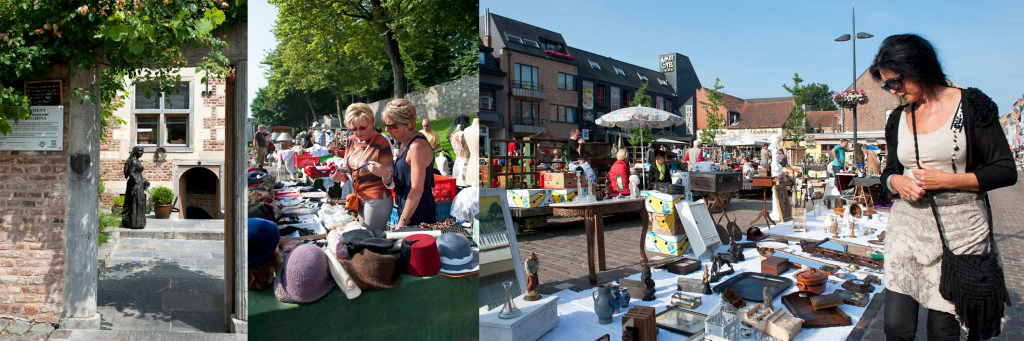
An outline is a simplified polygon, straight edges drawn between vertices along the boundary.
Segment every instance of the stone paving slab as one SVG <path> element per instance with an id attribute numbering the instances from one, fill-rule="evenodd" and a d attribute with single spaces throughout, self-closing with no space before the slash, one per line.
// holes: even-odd
<path id="1" fill-rule="evenodd" d="M 156 219 L 151 215 L 147 217 L 147 226 L 143 229 L 132 229 L 118 228 L 117 230 L 122 238 L 170 239 L 207 240 L 224 240 L 224 233 L 223 220 L 217 219 L 206 220 L 194 219 Z"/>

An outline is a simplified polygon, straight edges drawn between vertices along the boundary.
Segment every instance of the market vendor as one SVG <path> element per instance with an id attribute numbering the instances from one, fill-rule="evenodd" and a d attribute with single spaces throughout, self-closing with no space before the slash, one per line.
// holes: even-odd
<path id="1" fill-rule="evenodd" d="M 833 174 L 837 174 L 841 172 L 844 168 L 845 164 L 845 155 L 847 151 L 848 139 L 842 139 L 839 144 L 829 151 L 829 153 L 834 162 L 830 163 Z"/>
<path id="2" fill-rule="evenodd" d="M 906 103 L 893 110 L 885 125 L 886 165 L 881 177 L 884 191 L 899 197 L 891 208 L 885 244 L 885 334 L 890 340 L 912 340 L 917 333 L 917 317 L 922 306 L 928 311 L 927 334 L 930 340 L 960 340 L 962 328 L 967 330 L 967 340 L 988 339 L 1000 334 L 1010 299 L 999 263 L 998 247 L 993 236 L 992 214 L 987 193 L 995 189 L 1015 185 L 1018 177 L 1008 143 L 1000 127 L 997 105 L 977 88 L 959 88 L 947 80 L 932 44 L 920 36 L 909 34 L 892 35 L 884 40 L 869 70 L 872 76 L 883 88 Z"/>
<path id="3" fill-rule="evenodd" d="M 628 152 L 624 149 L 619 149 L 616 154 L 617 161 L 614 162 L 608 174 L 608 178 L 611 183 L 609 194 L 612 196 L 623 195 L 630 195 L 629 165 L 626 161 Z"/>
<path id="4" fill-rule="evenodd" d="M 881 174 L 880 162 L 877 154 L 866 145 L 862 145 L 861 148 L 865 158 L 865 168 L 864 168 L 866 175 L 871 176 L 876 176 Z"/>
<path id="5" fill-rule="evenodd" d="M 669 173 L 669 168 L 666 162 L 666 152 L 661 150 L 656 150 L 654 154 L 654 163 L 651 168 L 649 174 L 649 182 L 671 182 L 671 176 Z"/>
<path id="6" fill-rule="evenodd" d="M 426 137 L 415 129 L 416 115 L 416 106 L 406 99 L 399 98 L 391 101 L 385 108 L 382 114 L 382 119 L 390 136 L 401 142 L 401 149 L 394 165 L 395 173 L 395 198 L 399 215 L 398 223 L 394 227 L 401 227 L 426 223 L 436 223 L 436 203 L 432 190 L 434 186 L 433 169 L 433 151 Z"/>
<path id="7" fill-rule="evenodd" d="M 338 170 L 337 178 L 342 182 L 352 180 L 353 193 L 346 198 L 346 207 L 357 208 L 360 221 L 371 230 L 384 231 L 393 209 L 394 201 L 388 189 L 394 188 L 392 169 L 393 159 L 390 145 L 384 137 L 373 129 L 374 119 L 374 111 L 365 103 L 353 103 L 346 109 L 345 124 L 353 134 L 347 141 L 345 162 L 342 168 Z M 356 203 L 347 203 L 354 199 Z"/>

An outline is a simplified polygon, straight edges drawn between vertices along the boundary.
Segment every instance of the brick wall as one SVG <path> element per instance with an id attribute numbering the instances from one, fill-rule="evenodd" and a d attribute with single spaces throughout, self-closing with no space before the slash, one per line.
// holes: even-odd
<path id="1" fill-rule="evenodd" d="M 0 151 L 0 317 L 11 317 L 39 322 L 56 323 L 63 312 L 66 216 L 67 202 L 68 127 L 70 108 L 69 95 L 64 96 L 64 145 L 62 151 L 45 152 L 27 151 Z M 64 94 L 70 94 L 67 67 L 53 67 L 51 76 L 42 79 L 64 79 Z"/>
<path id="2" fill-rule="evenodd" d="M 143 176 L 146 180 L 151 182 L 164 181 L 172 181 L 173 162 L 170 161 L 158 162 L 153 161 L 152 158 L 148 158 L 142 157 L 141 161 L 144 167 Z M 125 160 L 100 160 L 100 168 L 101 180 L 107 182 L 123 182 L 127 181 L 123 173 L 124 164 Z"/>

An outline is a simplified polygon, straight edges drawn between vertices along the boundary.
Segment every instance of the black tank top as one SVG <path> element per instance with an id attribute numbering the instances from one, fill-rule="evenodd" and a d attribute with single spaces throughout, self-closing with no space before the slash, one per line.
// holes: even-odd
<path id="1" fill-rule="evenodd" d="M 432 190 L 434 186 L 433 168 L 432 163 L 426 167 L 424 179 L 423 193 L 413 214 L 406 225 L 417 225 L 423 223 L 436 223 L 436 205 Z M 406 156 L 413 142 L 420 138 L 426 141 L 425 136 L 419 135 L 410 140 L 409 147 L 405 149 L 395 162 L 395 167 L 396 171 L 394 176 L 396 201 L 399 214 L 404 212 L 406 201 L 411 190 L 411 166 L 406 160 Z"/>

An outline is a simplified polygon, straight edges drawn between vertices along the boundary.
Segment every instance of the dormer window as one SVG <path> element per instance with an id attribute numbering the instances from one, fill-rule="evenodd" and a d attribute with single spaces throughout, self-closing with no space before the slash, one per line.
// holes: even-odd
<path id="1" fill-rule="evenodd" d="M 738 124 L 740 120 L 740 113 L 738 112 L 729 112 L 729 125 L 732 126 L 738 125 Z"/>
<path id="2" fill-rule="evenodd" d="M 625 75 L 624 71 L 620 68 L 616 66 L 613 66 L 615 73 L 621 76 L 625 76 Z"/>
<path id="3" fill-rule="evenodd" d="M 591 60 L 588 60 L 591 68 L 599 70 L 601 70 L 601 68 L 599 64 L 598 63 Z"/>
<path id="4" fill-rule="evenodd" d="M 644 82 L 648 82 L 648 78 L 644 75 L 638 72 L 637 74 L 641 81 L 642 80 Z"/>
<path id="5" fill-rule="evenodd" d="M 525 45 L 532 46 L 538 48 L 540 48 L 540 46 L 538 42 L 534 40 L 523 38 L 523 42 Z"/>
<path id="6" fill-rule="evenodd" d="M 516 35 L 508 34 L 508 40 L 512 42 L 515 42 L 520 44 L 524 44 L 524 39 Z"/>
<path id="7" fill-rule="evenodd" d="M 667 86 L 669 85 L 666 80 L 664 80 L 659 78 L 657 79 L 659 83 L 663 86 Z"/>

